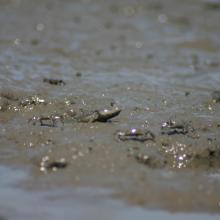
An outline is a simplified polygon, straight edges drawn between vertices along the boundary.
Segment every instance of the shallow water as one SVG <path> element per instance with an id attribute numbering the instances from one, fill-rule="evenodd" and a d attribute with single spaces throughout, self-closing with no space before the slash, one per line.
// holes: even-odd
<path id="1" fill-rule="evenodd" d="M 0 207 L 1 219 L 46 219 L 67 219 L 71 218 L 76 219 L 120 219 L 124 218 L 128 219 L 141 218 L 160 218 L 176 220 L 177 219 L 210 219 L 212 220 L 219 219 L 220 215 L 219 214 L 179 213 L 173 213 L 162 211 L 147 210 L 134 206 L 127 205 L 118 200 L 109 199 L 111 192 L 106 189 L 94 188 L 63 189 L 42 191 L 43 192 L 33 192 L 25 190 L 18 186 L 18 183 L 29 177 L 29 173 L 14 168 L 10 168 L 1 166 L 0 169 L 1 178 L 0 185 L 1 190 L 0 191 L 1 196 Z"/>
<path id="2" fill-rule="evenodd" d="M 220 103 L 212 101 L 212 91 L 220 89 L 220 18 L 219 1 L 179 0 L 118 1 L 84 0 L 80 1 L 72 0 L 1 0 L 0 5 L 0 112 L 0 178 L 0 199 L 0 216 L 10 219 L 61 219 L 65 218 L 96 219 L 140 218 L 146 216 L 179 219 L 184 218 L 219 219 L 220 203 L 219 173 L 220 169 Z M 106 123 L 81 123 L 65 117 L 64 125 L 58 120 L 55 127 L 49 119 L 43 127 L 38 120 L 35 126 L 32 117 L 62 116 L 72 111 L 91 111 L 111 108 L 113 104 L 122 110 L 119 116 Z M 120 141 L 117 136 L 119 131 L 126 131 L 132 128 L 147 129 L 154 133 L 156 140 L 143 142 L 133 141 Z M 49 170 L 42 165 L 46 157 L 50 162 L 64 160 L 68 164 L 55 171 Z M 163 134 L 161 126 L 173 120 L 181 124 L 179 129 L 168 128 L 168 133 Z M 63 84 L 53 85 L 45 82 L 44 78 L 63 80 Z"/>

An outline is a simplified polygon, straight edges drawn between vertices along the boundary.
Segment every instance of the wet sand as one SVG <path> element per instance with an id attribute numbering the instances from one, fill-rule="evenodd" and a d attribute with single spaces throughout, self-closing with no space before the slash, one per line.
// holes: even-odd
<path id="1" fill-rule="evenodd" d="M 0 161 L 1 166 L 0 175 L 5 177 L 0 182 L 0 195 L 6 199 L 0 205 L 0 219 L 15 219 L 15 215 L 22 219 L 47 219 L 74 218 L 89 219 L 89 211 L 85 216 L 80 210 L 76 216 L 71 208 L 73 204 L 95 212 L 103 209 L 103 216 L 108 219 L 115 219 L 127 216 L 165 216 L 170 219 L 180 219 L 185 217 L 211 219 L 219 218 L 220 204 L 220 104 L 217 93 L 212 92 L 220 90 L 220 6 L 220 2 L 191 0 L 185 1 L 171 0 L 165 1 L 104 1 L 42 0 L 36 1 L 20 0 L 0 1 L 0 72 Z M 121 113 L 107 121 L 93 119 L 104 109 L 112 109 L 116 108 L 121 109 Z M 40 203 L 45 209 L 38 217 L 34 209 L 35 203 Z M 53 208 L 50 202 L 55 200 L 58 212 Z M 20 173 L 21 177 L 10 179 L 16 173 Z M 11 197 L 9 190 L 16 192 Z M 69 214 L 64 215 L 60 214 L 62 210 Z M 25 202 L 19 205 L 20 199 Z M 24 209 L 28 203 L 30 208 Z"/>

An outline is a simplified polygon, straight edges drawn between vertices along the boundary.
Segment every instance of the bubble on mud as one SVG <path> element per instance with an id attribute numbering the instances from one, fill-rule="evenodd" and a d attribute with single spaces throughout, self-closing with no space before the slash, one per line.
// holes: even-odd
<path id="1" fill-rule="evenodd" d="M 40 32 L 41 32 L 45 29 L 45 25 L 41 23 L 40 23 L 36 25 L 36 30 Z"/>
<path id="2" fill-rule="evenodd" d="M 135 44 L 136 48 L 140 49 L 141 48 L 143 47 L 143 42 L 141 42 L 137 41 Z"/>
<path id="3" fill-rule="evenodd" d="M 161 14 L 159 15 L 158 16 L 158 21 L 163 24 L 164 23 L 166 23 L 168 19 L 166 15 L 165 14 Z"/>
<path id="4" fill-rule="evenodd" d="M 18 46 L 19 45 L 21 44 L 21 40 L 18 38 L 17 37 L 14 41 L 14 45 Z"/>
<path id="5" fill-rule="evenodd" d="M 210 111 L 214 110 L 213 109 L 211 105 L 208 105 L 208 110 Z"/>
<path id="6" fill-rule="evenodd" d="M 131 133 L 136 133 L 137 129 L 133 128 L 131 129 Z"/>

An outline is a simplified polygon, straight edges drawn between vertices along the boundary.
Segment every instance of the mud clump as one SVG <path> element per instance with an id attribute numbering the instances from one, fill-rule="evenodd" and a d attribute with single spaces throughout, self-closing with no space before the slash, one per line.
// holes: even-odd
<path id="1" fill-rule="evenodd" d="M 1 98 L 0 103 L 0 112 L 5 112 L 8 110 L 10 103 L 6 100 L 2 100 Z"/>
<path id="2" fill-rule="evenodd" d="M 12 101 L 18 101 L 19 98 L 17 97 L 15 93 L 11 92 L 6 92 L 8 91 L 4 92 L 1 92 L 0 95 L 1 97 L 7 100 Z"/>
<path id="3" fill-rule="evenodd" d="M 38 94 L 29 95 L 27 96 L 23 91 L 22 93 L 16 92 L 12 91 L 14 92 L 2 92 L 0 95 L 0 109 L 5 112 L 7 111 L 11 111 L 18 112 L 27 109 L 27 108 L 32 109 L 33 109 L 33 107 L 40 105 L 48 105 L 44 97 Z"/>
<path id="4" fill-rule="evenodd" d="M 213 148 L 211 147 L 207 149 L 204 149 L 203 151 L 196 153 L 195 154 L 192 159 L 192 163 L 194 166 L 195 167 L 203 167 L 203 169 L 215 169 L 220 167 L 220 147 Z"/>
<path id="5" fill-rule="evenodd" d="M 26 97 L 22 99 L 21 100 L 19 103 L 19 105 L 23 107 L 27 107 L 32 105 L 36 106 L 37 105 L 43 104 L 46 105 L 47 103 L 45 100 L 45 99 L 38 95 L 33 95 L 35 96 Z"/>
<path id="6" fill-rule="evenodd" d="M 158 157 L 150 156 L 146 154 L 140 154 L 142 153 L 135 155 L 134 157 L 138 163 L 139 163 L 153 169 L 160 169 L 165 168 L 165 167 L 167 163 L 167 161 L 162 157 Z"/>
<path id="7" fill-rule="evenodd" d="M 212 100 L 215 102 L 220 102 L 220 91 L 213 91 L 211 94 Z"/>
<path id="8" fill-rule="evenodd" d="M 0 111 L 2 112 L 6 112 L 8 110 L 12 107 L 11 105 L 19 100 L 19 98 L 15 93 L 6 91 L 5 92 L 1 92 L 0 95 Z"/>

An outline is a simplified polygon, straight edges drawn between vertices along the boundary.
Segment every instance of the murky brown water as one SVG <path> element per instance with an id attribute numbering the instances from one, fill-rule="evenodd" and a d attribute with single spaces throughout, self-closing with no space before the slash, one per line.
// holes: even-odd
<path id="1" fill-rule="evenodd" d="M 210 219 L 219 218 L 220 204 L 220 100 L 217 92 L 213 97 L 212 92 L 220 89 L 220 1 L 178 0 L 139 1 L 63 0 L 41 0 L 37 1 L 25 0 L 0 0 L 0 7 L 0 136 L 1 186 L 0 196 L 6 199 L 0 203 L 0 217 L 8 219 L 37 219 L 42 218 L 49 219 L 74 218 L 89 219 L 90 211 L 84 215 L 81 209 L 72 210 L 73 204 L 95 213 L 99 210 L 103 210 L 102 219 L 116 219 L 146 216 L 180 219 L 185 217 Z M 100 113 L 102 109 L 112 109 L 121 108 L 121 113 L 107 122 L 94 121 L 94 114 Z M 38 209 L 44 208 L 43 212 L 36 214 L 35 204 L 41 203 Z M 188 213 L 172 215 L 169 211 Z M 91 122 L 85 122 L 85 115 L 89 118 Z M 56 202 L 53 208 L 51 200 Z M 92 219 L 99 218 L 95 214 Z M 18 177 L 12 177 L 18 172 Z"/>

